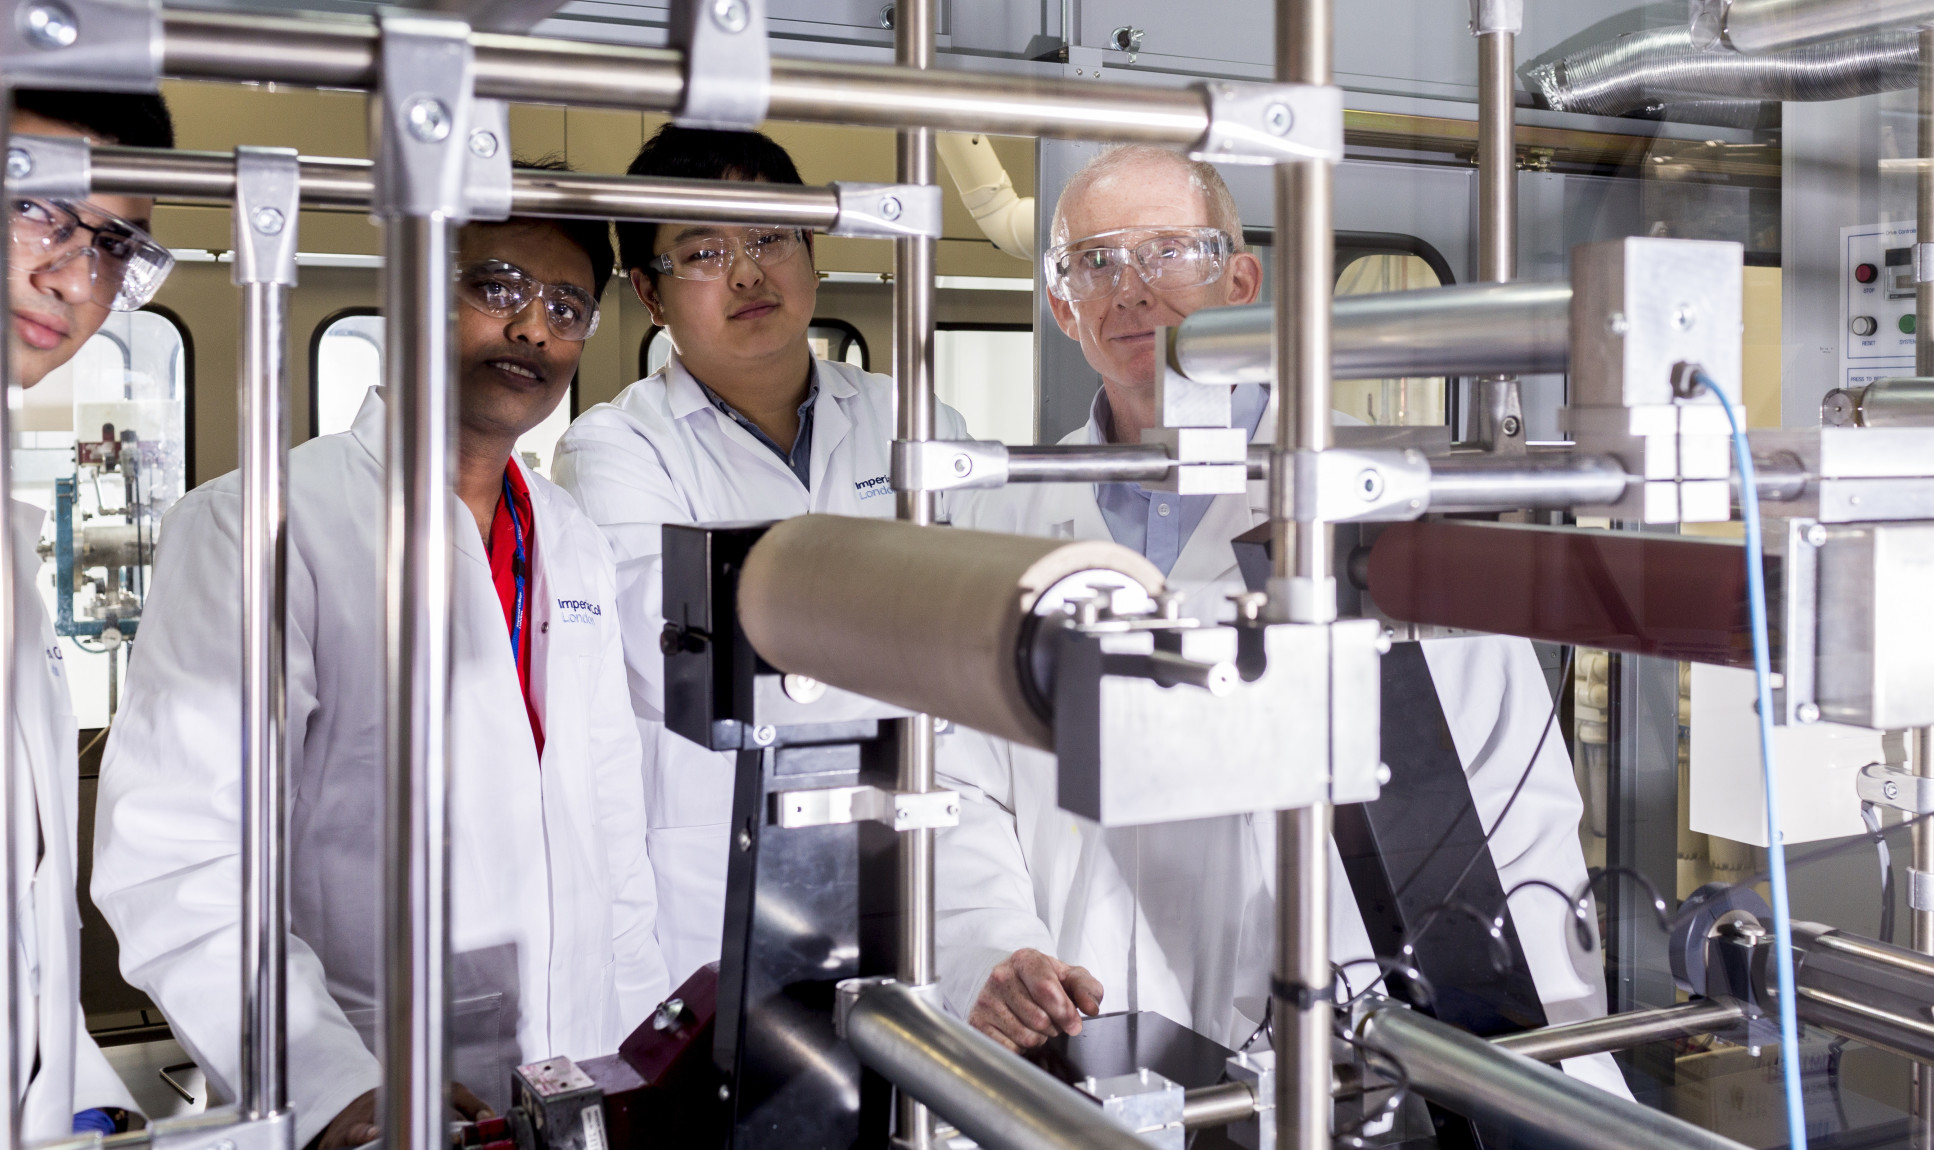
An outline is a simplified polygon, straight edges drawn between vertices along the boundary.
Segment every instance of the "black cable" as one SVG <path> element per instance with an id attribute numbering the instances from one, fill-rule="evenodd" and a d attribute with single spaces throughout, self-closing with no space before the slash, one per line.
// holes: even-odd
<path id="1" fill-rule="evenodd" d="M 1889 944 L 1893 942 L 1895 926 L 1895 908 L 1894 885 L 1890 849 L 1882 833 L 1879 805 L 1869 802 L 1862 802 L 1862 819 L 1868 830 L 1868 837 L 1875 841 L 1881 878 L 1881 910 L 1879 924 L 1879 940 Z"/>

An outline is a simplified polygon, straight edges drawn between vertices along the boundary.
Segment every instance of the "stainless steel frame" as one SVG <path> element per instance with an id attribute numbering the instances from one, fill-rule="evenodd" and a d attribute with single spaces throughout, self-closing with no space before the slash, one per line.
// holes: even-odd
<path id="1" fill-rule="evenodd" d="M 12 530 L 13 396 L 19 377 L 10 337 L 0 352 L 4 365 L 4 394 L 0 394 L 0 514 L 6 515 L 5 530 L 0 532 L 0 720 L 6 724 L 0 744 L 0 891 L 5 896 L 4 955 L 0 955 L 0 993 L 4 993 L 5 1040 L 0 1042 L 0 1090 L 4 1090 L 5 1116 L 0 1122 L 0 1150 L 18 1150 L 22 1145 L 23 1093 L 27 1077 L 13 1036 L 20 1034 L 24 1018 L 19 997 L 25 981 L 20 924 L 14 912 L 23 878 L 19 864 L 20 838 L 18 825 L 24 801 L 31 813 L 31 786 L 26 786 L 25 767 L 16 753 L 14 731 L 18 667 L 15 661 L 15 536 Z M 0 222 L 0 332 L 11 333 L 11 211 Z M 0 76 L 0 113 L 11 124 L 13 107 L 12 90 Z M 0 174 L 0 192 L 13 181 L 10 175 Z"/>

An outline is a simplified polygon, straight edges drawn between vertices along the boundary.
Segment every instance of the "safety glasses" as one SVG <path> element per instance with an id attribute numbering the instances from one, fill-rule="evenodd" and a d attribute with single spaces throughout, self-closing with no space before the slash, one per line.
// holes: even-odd
<path id="1" fill-rule="evenodd" d="M 555 285 L 543 283 L 510 262 L 492 259 L 468 266 L 458 274 L 458 296 L 470 307 L 493 318 L 507 319 L 520 314 L 534 301 L 542 299 L 547 327 L 557 338 L 574 342 L 586 341 L 597 331 L 600 313 L 597 302 L 586 289 L 570 285 Z"/>
<path id="2" fill-rule="evenodd" d="M 1229 235 L 1214 227 L 1152 228 L 1143 227 L 1111 230 L 1052 247 L 1044 257 L 1047 285 L 1052 295 L 1067 302 L 1081 302 L 1105 297 L 1117 291 L 1123 270 L 1131 266 L 1150 288 L 1160 291 L 1180 290 L 1215 282 L 1221 277 L 1235 246 Z"/>
<path id="3" fill-rule="evenodd" d="M 679 279 L 696 280 L 715 280 L 727 275 L 737 250 L 763 268 L 776 266 L 793 257 L 800 249 L 803 239 L 801 230 L 789 228 L 755 228 L 744 230 L 736 235 L 723 233 L 692 238 L 679 243 L 649 262 L 652 269 Z"/>
<path id="4" fill-rule="evenodd" d="M 31 274 L 48 274 L 85 259 L 94 301 L 115 311 L 136 311 L 152 300 L 174 265 L 173 255 L 137 225 L 85 202 L 24 198 L 14 200 L 11 224 L 11 251 L 16 266 Z"/>

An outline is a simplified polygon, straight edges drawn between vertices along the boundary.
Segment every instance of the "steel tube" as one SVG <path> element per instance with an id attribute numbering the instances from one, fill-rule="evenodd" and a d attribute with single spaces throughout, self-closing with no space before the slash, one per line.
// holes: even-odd
<path id="1" fill-rule="evenodd" d="M 1924 159 L 1934 159 L 1934 26 L 1922 27 L 1918 32 L 1919 57 L 1916 71 L 1918 87 L 1918 113 L 1917 117 L 1918 155 Z M 1917 220 L 1930 221 L 1927 228 L 1934 233 L 1934 166 L 1923 165 L 1917 175 L 1916 186 Z M 1916 376 L 1934 376 L 1934 323 L 1916 326 L 1915 339 Z M 1921 271 L 1924 259 L 1915 261 L 1915 291 L 1917 315 L 1934 318 L 1934 278 L 1921 279 L 1922 274 L 1934 277 L 1934 263 L 1929 264 L 1925 272 Z M 1934 253 L 1934 236 L 1917 236 L 1916 254 Z M 1934 4 L 1929 4 L 1930 12 L 1934 12 Z"/>
<path id="2" fill-rule="evenodd" d="M 846 1017 L 845 1035 L 861 1061 L 949 1121 L 984 1150 L 1146 1150 L 1147 1144 L 1100 1110 L 1096 1104 L 1032 1064 L 1013 1055 L 901 983 L 871 985 L 859 994 Z"/>
<path id="3" fill-rule="evenodd" d="M 1648 1043 L 1692 1035 L 1708 1034 L 1745 1019 L 1739 1006 L 1716 1001 L 1698 1000 L 1670 1007 L 1630 1012 L 1568 1025 L 1547 1027 L 1491 1040 L 1495 1046 L 1547 1064 L 1597 1053 L 1620 1051 Z"/>
<path id="4" fill-rule="evenodd" d="M 1571 287 L 1563 282 L 1466 285 L 1336 298 L 1332 308 L 1332 377 L 1339 379 L 1555 373 L 1568 370 Z M 1268 304 L 1201 310 L 1179 324 L 1175 340 L 1175 364 L 1189 379 L 1206 383 L 1271 383 L 1271 310 Z"/>
<path id="5" fill-rule="evenodd" d="M 1724 9 L 1723 39 L 1727 46 L 1741 53 L 1769 52 L 1803 43 L 1934 18 L 1934 0 L 1736 0 Z"/>
<path id="6" fill-rule="evenodd" d="M 1191 1130 L 1208 1127 L 1224 1126 L 1247 1119 L 1255 1114 L 1256 1098 L 1254 1090 L 1247 1083 L 1232 1082 L 1186 1090 L 1184 1101 L 1182 1121 L 1184 1128 Z"/>
<path id="7" fill-rule="evenodd" d="M 1924 820 L 1912 826 L 1910 874 L 1908 882 L 1912 948 L 1921 954 L 1934 954 L 1934 908 L 1924 909 L 1916 906 L 1912 893 L 1920 886 L 1920 875 L 1934 875 L 1934 834 Z M 1913 1150 L 1929 1150 L 1934 1147 L 1934 1068 L 1917 1060 L 1912 1067 L 1910 1103 L 1910 1139 Z M 1921 727 L 1910 731 L 1910 759 L 1915 775 L 1922 777 L 1934 775 L 1934 728 Z M 1804 1008 L 1809 1002 L 1803 988 L 1798 1005 Z M 1934 220 L 1934 216 L 1922 215 L 1922 219 Z M 1917 284 L 1917 289 L 1924 289 L 1929 285 Z M 1917 361 L 1921 349 L 1917 339 Z M 1924 187 L 1928 178 L 1924 174 L 1922 181 Z M 1923 131 L 1929 130 L 1924 118 Z M 1934 311 L 1919 314 L 1934 316 Z"/>
<path id="8" fill-rule="evenodd" d="M 26 985 L 19 914 L 23 884 L 31 875 L 31 854 L 23 861 L 21 851 L 34 849 L 22 840 L 20 819 L 36 816 L 27 765 L 17 753 L 11 727 L 14 722 L 18 671 L 15 656 L 16 595 L 30 590 L 15 585 L 16 536 L 12 529 L 13 395 L 20 382 L 19 367 L 12 354 L 10 268 L 12 210 L 0 224 L 0 332 L 10 333 L 0 357 L 4 365 L 4 392 L 0 404 L 0 513 L 7 514 L 6 530 L 0 533 L 0 653 L 0 720 L 10 725 L 0 743 L 0 890 L 5 896 L 4 953 L 0 958 L 0 1006 L 6 1025 L 0 1044 L 0 1090 L 4 1090 L 4 1121 L 0 1121 L 0 1150 L 18 1150 L 23 1144 L 23 1114 L 27 1067 L 23 1066 L 15 1038 L 26 1024 L 20 1002 L 22 988 Z M 11 123 L 13 104 L 11 88 L 0 82 L 0 122 Z"/>
<path id="9" fill-rule="evenodd" d="M 453 483 L 452 310 L 451 272 L 456 235 L 447 215 L 397 215 L 385 219 L 384 301 L 389 351 L 386 359 L 387 617 L 388 700 L 385 797 L 384 954 L 380 992 L 385 1079 L 381 1096 L 384 1145 L 422 1150 L 440 1146 L 447 1135 L 444 1116 L 449 898 L 447 820 L 452 524 L 450 498 Z"/>
<path id="10" fill-rule="evenodd" d="M 1517 278 L 1517 217 L 1515 131 L 1515 34 L 1507 30 L 1478 33 L 1479 78 L 1478 217 L 1478 280 L 1503 284 Z M 1522 454 L 1526 443 L 1519 381 L 1508 372 L 1479 379 L 1471 437 L 1487 451 Z"/>
<path id="11" fill-rule="evenodd" d="M 1934 378 L 1920 376 L 1886 378 L 1857 389 L 1852 389 L 1855 422 L 1862 427 L 1934 427 Z M 1921 289 L 1930 285 L 1916 285 Z"/>
<path id="12" fill-rule="evenodd" d="M 1925 1063 L 1934 1062 L 1934 1022 L 1929 1021 L 1930 1008 L 1934 1008 L 1934 958 L 1912 950 L 1841 932 L 1817 923 L 1795 923 L 1794 934 L 1798 1015 L 1803 1021 Z M 1766 977 L 1755 974 L 1755 991 L 1767 1002 L 1777 1001 L 1777 990 Z"/>
<path id="13" fill-rule="evenodd" d="M 1567 1077 L 1562 1072 L 1410 1010 L 1391 1004 L 1372 1009 L 1359 1024 L 1359 1038 L 1387 1053 L 1406 1069 L 1413 1092 L 1462 1114 L 1506 1127 L 1508 1140 L 1558 1150 L 1655 1150 L 1662 1145 L 1691 1150 L 1743 1150 L 1739 1144 L 1672 1116 Z"/>
<path id="14" fill-rule="evenodd" d="M 288 287 L 252 281 L 243 285 L 242 348 L 239 393 L 242 505 L 241 533 L 243 822 L 241 843 L 243 1008 L 240 1105 L 246 1118 L 265 1119 L 286 1105 L 286 1031 L 287 845 L 285 826 L 287 760 L 285 670 L 287 456 L 289 447 L 287 335 Z"/>
<path id="15" fill-rule="evenodd" d="M 1557 509 L 1608 504 L 1622 497 L 1631 478 L 1616 458 L 1566 453 L 1508 455 L 1460 454 L 1431 459 L 1429 511 L 1436 513 L 1531 509 Z"/>
<path id="16" fill-rule="evenodd" d="M 1166 448 L 1158 445 L 1039 445 L 1008 448 L 1008 483 L 1107 482 L 1154 482 L 1163 479 L 1174 466 Z M 1259 447 L 1251 450 L 1251 477 L 1259 477 L 1266 470 L 1267 448 Z M 1262 466 L 1257 465 L 1257 455 L 1262 457 Z"/>
<path id="17" fill-rule="evenodd" d="M 1048 77 L 1025 77 L 957 72 L 921 76 L 911 67 L 773 59 L 769 111 L 770 118 L 888 128 L 908 127 L 1185 146 L 1201 140 L 1209 125 L 1203 94 L 1188 89 L 1153 89 Z M 377 36 L 372 20 L 314 15 L 287 17 L 165 10 L 163 74 L 184 79 L 279 82 L 369 90 L 377 81 Z M 476 95 L 509 100 L 672 112 L 684 96 L 684 62 L 678 51 L 474 32 Z"/>

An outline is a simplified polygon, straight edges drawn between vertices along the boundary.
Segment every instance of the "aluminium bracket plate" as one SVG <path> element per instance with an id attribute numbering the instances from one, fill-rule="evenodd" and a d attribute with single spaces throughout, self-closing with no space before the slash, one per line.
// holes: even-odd
<path id="1" fill-rule="evenodd" d="M 1920 816 L 1934 813 L 1934 777 L 1920 776 L 1904 767 L 1883 763 L 1871 763 L 1862 768 L 1856 777 L 1857 794 L 1862 801 Z"/>
<path id="2" fill-rule="evenodd" d="M 461 20 L 414 14 L 392 9 L 380 12 L 379 80 L 381 136 L 374 207 L 381 216 L 443 216 L 455 222 L 468 219 L 469 135 L 474 116 L 474 57 L 469 26 Z"/>
<path id="3" fill-rule="evenodd" d="M 1000 441 L 896 440 L 892 446 L 890 481 L 894 491 L 941 491 L 971 488 L 997 488 L 1006 484 L 1009 472 L 1009 453 L 1006 445 Z"/>
<path id="4" fill-rule="evenodd" d="M 898 831 L 952 827 L 959 823 L 960 801 L 957 791 L 900 792 L 869 785 L 857 785 L 778 792 L 772 796 L 774 824 L 783 829 L 848 824 L 866 821 L 876 822 Z"/>
<path id="5" fill-rule="evenodd" d="M 1340 162 L 1343 156 L 1343 90 L 1334 86 L 1295 84 L 1239 84 L 1217 81 L 1197 85 L 1208 101 L 1209 125 L 1204 135 L 1192 148 L 1189 155 L 1196 160 L 1244 164 L 1270 164 L 1299 161 Z"/>
<path id="6" fill-rule="evenodd" d="M 126 92 L 157 92 L 165 48 L 159 0 L 15 0 L 9 18 L 0 19 L 0 73 L 9 87 Z"/>
<path id="7" fill-rule="evenodd" d="M 265 284 L 293 287 L 298 283 L 296 257 L 300 199 L 299 155 L 294 149 L 242 146 L 235 149 L 236 192 L 232 210 L 234 257 L 231 278 L 236 285 Z"/>
<path id="8" fill-rule="evenodd" d="M 754 129 L 765 119 L 770 100 L 771 74 L 765 0 L 673 0 L 668 40 L 683 53 L 685 64 L 685 91 L 674 121 L 685 127 L 732 130 Z"/>
<path id="9" fill-rule="evenodd" d="M 1473 36 L 1499 33 L 1518 34 L 1522 32 L 1524 20 L 1524 0 L 1470 0 L 1471 17 L 1469 27 Z"/>
<path id="10" fill-rule="evenodd" d="M 836 223 L 825 233 L 832 236 L 867 238 L 939 238 L 942 233 L 942 199 L 939 186 L 931 184 L 893 184 L 833 182 L 838 209 Z"/>
<path id="11" fill-rule="evenodd" d="M 16 135 L 9 140 L 7 159 L 7 190 L 10 195 L 56 200 L 82 201 L 91 195 L 91 144 L 83 138 Z"/>

